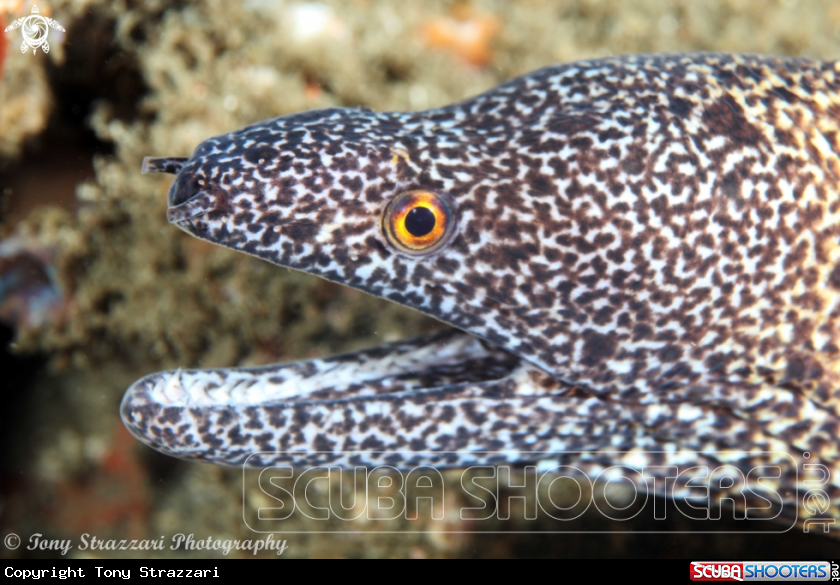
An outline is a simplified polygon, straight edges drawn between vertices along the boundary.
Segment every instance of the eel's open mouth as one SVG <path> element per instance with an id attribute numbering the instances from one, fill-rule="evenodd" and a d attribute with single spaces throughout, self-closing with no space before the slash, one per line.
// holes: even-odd
<path id="1" fill-rule="evenodd" d="M 358 399 L 368 396 L 384 394 L 398 395 L 467 383 L 476 383 L 503 378 L 518 364 L 519 358 L 489 345 L 470 335 L 450 329 L 410 340 L 392 343 L 366 350 L 330 357 L 248 368 L 185 370 L 180 369 L 152 374 L 136 382 L 129 390 L 123 403 L 123 409 L 132 402 L 132 397 L 144 396 L 163 407 L 194 407 L 207 408 L 233 406 L 243 408 L 279 401 L 286 403 Z"/>

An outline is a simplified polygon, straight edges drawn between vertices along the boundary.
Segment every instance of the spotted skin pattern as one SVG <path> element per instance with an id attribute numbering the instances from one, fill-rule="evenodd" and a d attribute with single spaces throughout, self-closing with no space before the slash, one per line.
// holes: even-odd
<path id="1" fill-rule="evenodd" d="M 152 375 L 131 386 L 122 404 L 122 418 L 135 437 L 166 454 L 226 464 L 390 464 L 398 467 L 539 461 L 572 462 L 593 470 L 614 464 L 730 465 L 744 473 L 753 466 L 772 463 L 787 466 L 775 483 L 785 503 L 797 501 L 796 472 L 802 480 L 805 459 L 830 469 L 831 515 L 838 515 L 840 410 L 840 64 L 812 60 L 719 54 L 629 56 L 554 66 L 517 78 L 467 101 L 423 112 L 381 113 L 353 108 L 315 110 L 269 120 L 202 142 L 189 159 L 147 159 L 143 170 L 178 173 L 169 193 L 169 221 L 199 238 L 356 288 L 424 312 L 460 330 L 334 358 L 253 369 L 175 371 Z M 387 240 L 381 219 L 391 199 L 411 189 L 447 194 L 455 212 L 454 236 L 432 255 L 406 255 Z"/>

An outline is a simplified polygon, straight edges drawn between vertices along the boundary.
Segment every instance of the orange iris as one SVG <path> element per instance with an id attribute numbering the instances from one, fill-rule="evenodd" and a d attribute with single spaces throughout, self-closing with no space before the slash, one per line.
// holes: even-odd
<path id="1" fill-rule="evenodd" d="M 413 255 L 428 254 L 440 249 L 449 239 L 454 230 L 454 206 L 449 198 L 429 191 L 418 190 L 402 193 L 389 203 L 383 216 L 383 230 L 389 243 L 402 252 Z"/>

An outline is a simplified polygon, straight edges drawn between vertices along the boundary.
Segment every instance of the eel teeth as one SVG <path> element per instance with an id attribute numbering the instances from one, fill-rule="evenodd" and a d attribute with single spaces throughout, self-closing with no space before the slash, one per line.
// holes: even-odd
<path id="1" fill-rule="evenodd" d="M 141 169 L 141 173 L 145 174 L 154 173 L 159 173 L 178 174 L 185 165 L 188 159 L 184 157 L 154 157 L 148 156 L 143 159 Z"/>

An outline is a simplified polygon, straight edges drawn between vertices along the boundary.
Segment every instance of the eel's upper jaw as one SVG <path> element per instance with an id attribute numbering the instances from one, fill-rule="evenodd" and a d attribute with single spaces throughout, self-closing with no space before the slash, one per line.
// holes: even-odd
<path id="1" fill-rule="evenodd" d="M 199 217 L 217 209 L 217 200 L 212 186 L 202 190 L 192 191 L 187 187 L 186 182 L 180 175 L 191 159 L 183 157 L 156 157 L 146 156 L 143 160 L 140 172 L 144 174 L 157 173 L 164 173 L 176 175 L 176 179 L 170 187 L 167 199 L 169 203 L 167 214 L 168 221 L 186 230 L 182 223 Z M 190 190 L 189 194 L 185 197 L 184 192 Z"/>
<path id="2" fill-rule="evenodd" d="M 186 201 L 177 205 L 169 206 L 167 210 L 167 220 L 172 223 L 184 229 L 183 222 L 200 217 L 217 209 L 216 198 L 211 191 L 201 191 L 193 197 Z"/>

